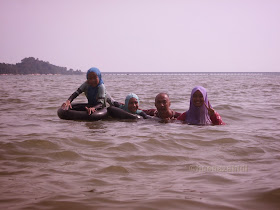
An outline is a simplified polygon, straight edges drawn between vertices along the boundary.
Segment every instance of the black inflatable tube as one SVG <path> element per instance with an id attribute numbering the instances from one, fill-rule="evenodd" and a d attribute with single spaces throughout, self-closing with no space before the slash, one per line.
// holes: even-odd
<path id="1" fill-rule="evenodd" d="M 108 113 L 111 117 L 121 119 L 137 119 L 142 118 L 139 115 L 130 113 L 123 110 L 117 107 L 111 106 L 107 108 Z"/>
<path id="2" fill-rule="evenodd" d="M 90 121 L 95 121 L 103 119 L 107 117 L 108 115 L 106 107 L 103 108 L 94 112 L 90 115 L 89 116 L 86 110 L 85 111 L 85 106 L 88 104 L 70 104 L 72 105 L 72 109 L 65 110 L 60 107 L 57 111 L 57 115 L 58 115 L 60 119 L 71 120 Z"/>

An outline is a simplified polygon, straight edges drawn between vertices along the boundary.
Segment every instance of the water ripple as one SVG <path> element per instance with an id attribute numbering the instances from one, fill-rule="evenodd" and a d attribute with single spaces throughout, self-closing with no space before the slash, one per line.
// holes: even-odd
<path id="1" fill-rule="evenodd" d="M 172 109 L 181 112 L 188 110 L 191 88 L 196 85 L 204 85 L 208 90 L 208 96 L 214 109 L 220 113 L 227 126 L 193 126 L 177 122 L 167 123 L 160 123 L 154 120 L 126 120 L 106 119 L 95 122 L 71 121 L 58 119 L 57 109 L 85 80 L 85 75 L 78 76 L 60 75 L 53 76 L 49 75 L 1 75 L 0 102 L 0 158 L 1 192 L 0 209 L 174 209 L 219 209 L 279 209 L 279 189 L 277 185 L 279 178 L 280 143 L 279 120 L 280 89 L 279 74 L 271 75 L 263 74 L 255 76 L 251 75 L 211 75 L 207 74 L 161 75 L 115 75 L 105 74 L 103 78 L 106 88 L 117 101 L 123 102 L 128 92 L 135 92 L 140 98 L 140 109 L 154 108 L 154 97 L 160 92 L 166 92 L 170 95 Z M 229 169 L 243 167 L 246 171 L 214 171 L 219 167 Z M 85 95 L 80 95 L 74 102 L 86 102 Z M 216 79 L 220 83 L 212 83 Z"/>

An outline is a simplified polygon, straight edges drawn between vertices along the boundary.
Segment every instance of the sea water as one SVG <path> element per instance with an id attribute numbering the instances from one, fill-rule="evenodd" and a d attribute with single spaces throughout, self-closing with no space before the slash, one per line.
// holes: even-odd
<path id="1" fill-rule="evenodd" d="M 180 73 L 134 74 L 130 73 L 108 74 L 102 74 L 107 91 L 119 102 L 123 102 L 127 94 L 131 92 L 136 93 L 140 99 L 139 108 L 144 109 L 154 108 L 154 97 L 161 92 L 169 93 L 172 109 L 182 113 L 188 109 L 191 90 L 195 85 L 203 85 L 208 91 L 208 97 L 213 107 L 221 116 L 226 125 L 222 126 L 192 126 L 178 122 L 162 123 L 152 120 L 123 120 L 107 119 L 94 122 L 60 120 L 57 115 L 57 109 L 85 80 L 85 75 L 74 76 L 68 75 L 0 75 L 0 94 L 0 209 L 7 209 L 279 209 L 280 205 L 280 73 Z M 74 102 L 86 102 L 85 95 L 80 95 Z"/>

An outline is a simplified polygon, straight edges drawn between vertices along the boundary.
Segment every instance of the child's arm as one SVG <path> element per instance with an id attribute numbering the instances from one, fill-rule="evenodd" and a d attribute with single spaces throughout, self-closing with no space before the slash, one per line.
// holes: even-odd
<path id="1" fill-rule="evenodd" d="M 67 99 L 71 102 L 78 96 L 83 92 L 85 92 L 85 90 L 87 87 L 87 82 L 84 82 L 72 95 Z"/>
<path id="2" fill-rule="evenodd" d="M 72 102 L 75 98 L 83 92 L 79 87 L 68 99 L 68 101 Z"/>
<path id="3" fill-rule="evenodd" d="M 67 101 L 66 99 L 66 102 L 62 104 L 62 108 L 66 110 L 70 109 L 69 108 L 69 107 L 72 108 L 71 103 L 75 98 L 83 92 L 84 92 L 84 86 L 86 85 L 82 84 L 68 99 Z"/>

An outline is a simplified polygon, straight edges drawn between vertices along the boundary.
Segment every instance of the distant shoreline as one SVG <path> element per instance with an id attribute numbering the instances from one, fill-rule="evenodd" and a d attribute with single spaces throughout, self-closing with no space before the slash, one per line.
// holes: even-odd
<path id="1" fill-rule="evenodd" d="M 51 64 L 48 62 L 37 59 L 39 58 L 35 59 L 34 57 L 29 57 L 21 60 L 21 63 L 12 64 L 0 63 L 0 74 L 3 75 L 43 75 L 54 75 L 58 74 L 69 75 L 77 75 L 82 74 L 84 73 L 80 70 L 67 69 L 66 67 L 62 67 Z"/>
<path id="2" fill-rule="evenodd" d="M 280 75 L 280 72 L 102 72 L 103 76 L 104 74 L 111 75 Z M 74 75 L 72 74 L 49 74 L 51 73 L 45 74 L 22 74 L 18 73 L 20 74 L 0 74 L 1 75 L 31 75 L 35 76 L 46 75 Z M 82 75 L 86 74 L 86 72 L 81 72 L 80 75 Z"/>

